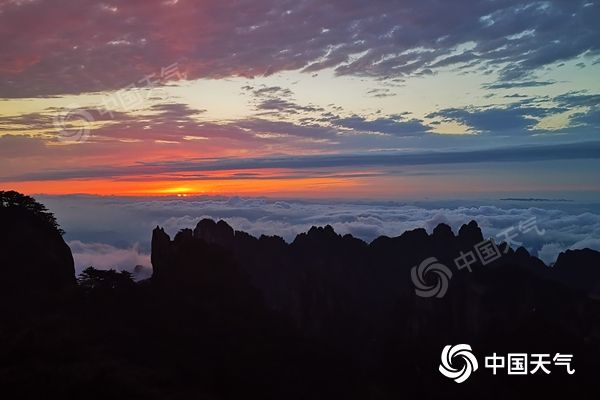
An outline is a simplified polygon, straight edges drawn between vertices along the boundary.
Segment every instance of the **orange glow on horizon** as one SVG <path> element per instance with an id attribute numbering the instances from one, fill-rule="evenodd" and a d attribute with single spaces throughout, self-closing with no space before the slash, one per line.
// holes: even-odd
<path id="1" fill-rule="evenodd" d="M 94 180 L 44 181 L 37 181 L 5 183 L 1 186 L 7 189 L 11 189 L 30 194 L 64 195 L 69 194 L 132 196 L 170 196 L 185 197 L 197 195 L 243 195 L 254 196 L 292 194 L 302 196 L 308 194 L 344 192 L 358 185 L 353 179 L 335 178 L 301 178 L 297 179 L 249 179 L 239 180 L 223 179 L 176 182 L 168 181 L 128 181 Z"/>
<path id="2" fill-rule="evenodd" d="M 453 196 L 468 193 L 496 193 L 533 190 L 542 191 L 595 191 L 600 190 L 599 186 L 576 183 L 569 185 L 549 183 L 540 183 L 533 185 L 529 182 L 503 182 L 499 180 L 490 183 L 486 176 L 476 176 L 467 182 L 459 177 L 452 179 L 442 176 L 425 179 L 419 176 L 387 175 L 378 175 L 376 171 L 360 171 L 346 172 L 342 175 L 330 174 L 322 177 L 294 175 L 293 171 L 273 170 L 221 171 L 208 174 L 199 179 L 184 175 L 172 176 L 164 176 L 124 177 L 120 179 L 84 179 L 8 182 L 0 182 L 1 190 L 15 190 L 28 194 L 63 195 L 76 194 L 110 196 L 153 196 L 160 197 L 227 196 L 316 198 L 358 198 L 362 199 L 383 198 L 420 198 L 439 195 Z M 364 172 L 369 172 L 373 174 L 368 176 Z"/>

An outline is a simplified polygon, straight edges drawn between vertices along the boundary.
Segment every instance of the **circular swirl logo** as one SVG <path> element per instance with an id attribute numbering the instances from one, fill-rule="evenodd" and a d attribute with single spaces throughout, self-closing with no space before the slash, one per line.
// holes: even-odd
<path id="1" fill-rule="evenodd" d="M 478 369 L 478 363 L 476 358 L 472 352 L 471 346 L 467 344 L 459 344 L 454 346 L 448 345 L 444 347 L 441 356 L 441 363 L 438 370 L 445 376 L 452 379 L 457 383 L 461 383 L 468 379 L 470 375 Z M 453 358 L 462 358 L 462 368 L 455 368 L 453 365 Z"/>
<path id="2" fill-rule="evenodd" d="M 94 120 L 93 116 L 88 111 L 81 109 L 76 106 L 69 106 L 54 115 L 53 124 L 55 128 L 59 133 L 58 140 L 65 142 L 84 142 L 89 138 L 91 124 Z"/>
<path id="3" fill-rule="evenodd" d="M 441 263 L 434 257 L 430 257 L 421 262 L 418 266 L 414 266 L 411 270 L 411 277 L 412 281 L 415 286 L 415 293 L 421 297 L 436 297 L 441 298 L 446 294 L 449 285 L 449 281 L 452 277 L 452 272 L 448 267 Z M 435 284 L 428 284 L 425 278 L 430 272 L 437 277 Z"/>

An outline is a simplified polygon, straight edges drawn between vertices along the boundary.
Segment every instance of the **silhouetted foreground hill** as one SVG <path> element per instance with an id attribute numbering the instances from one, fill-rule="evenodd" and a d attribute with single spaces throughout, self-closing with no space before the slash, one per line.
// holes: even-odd
<path id="1" fill-rule="evenodd" d="M 54 218 L 45 208 L 30 197 L 21 195 L 16 192 L 0 192 L 0 292 L 13 292 L 18 295 L 25 293 L 30 295 L 37 292 L 55 291 L 75 284 L 75 273 L 73 257 L 70 249 L 62 238 L 61 231 L 56 224 Z"/>
<path id="2" fill-rule="evenodd" d="M 4 221 L 10 218 L 12 235 L 6 229 L 0 242 L 2 285 L 16 289 L 0 293 L 0 391 L 6 398 L 165 399 L 255 399 L 537 398 L 547 395 L 597 399 L 600 392 L 595 376 L 600 370 L 600 305 L 598 299 L 600 253 L 589 250 L 563 252 L 552 269 L 522 249 L 508 251 L 490 265 L 472 264 L 472 272 L 455 268 L 453 260 L 484 240 L 475 221 L 463 226 L 456 236 L 448 226 L 440 224 L 431 235 L 419 228 L 394 238 L 381 237 L 369 244 L 355 238 L 336 234 L 331 227 L 313 228 L 289 244 L 276 236 L 255 238 L 220 221 L 202 220 L 194 230 L 182 230 L 172 240 L 160 227 L 154 230 L 152 240 L 153 278 L 134 284 L 129 274 L 88 269 L 74 286 L 70 251 L 61 244 L 60 234 L 44 236 L 44 227 L 29 221 L 31 214 L 1 209 Z M 551 375 L 507 376 L 485 370 L 483 356 L 495 353 L 574 353 L 572 376 L 555 367 Z M 460 343 L 470 343 L 479 360 L 479 370 L 461 385 L 441 375 L 438 369 L 443 346 Z M 453 271 L 444 296 L 419 297 L 410 271 L 431 256 Z M 32 296 L 16 296 L 44 282 L 52 282 Z M 436 274 L 425 276 L 428 285 L 436 284 Z"/>

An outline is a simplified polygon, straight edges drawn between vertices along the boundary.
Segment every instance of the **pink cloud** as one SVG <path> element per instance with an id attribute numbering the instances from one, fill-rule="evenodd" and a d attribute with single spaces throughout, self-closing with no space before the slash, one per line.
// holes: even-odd
<path id="1" fill-rule="evenodd" d="M 433 69 L 458 63 L 474 62 L 483 69 L 500 71 L 505 79 L 522 78 L 538 68 L 560 60 L 568 60 L 586 52 L 600 50 L 596 25 L 600 6 L 581 0 L 571 2 L 549 1 L 546 7 L 534 7 L 522 0 L 496 2 L 476 0 L 437 1 L 431 0 L 411 1 L 375 0 L 370 1 L 212 0 L 141 0 L 96 2 L 91 0 L 17 1 L 0 1 L 0 97 L 28 97 L 118 89 L 137 82 L 146 75 L 159 72 L 162 68 L 177 62 L 189 78 L 243 76 L 251 77 L 289 70 L 304 69 L 314 71 L 330 67 L 343 74 L 389 77 L 428 73 Z M 467 42 L 477 43 L 475 49 L 456 55 L 457 46 Z M 535 31 L 536 35 L 520 35 L 525 29 Z M 482 23 L 482 18 L 495 21 L 492 25 Z M 350 55 L 361 53 L 360 57 L 351 60 Z"/>

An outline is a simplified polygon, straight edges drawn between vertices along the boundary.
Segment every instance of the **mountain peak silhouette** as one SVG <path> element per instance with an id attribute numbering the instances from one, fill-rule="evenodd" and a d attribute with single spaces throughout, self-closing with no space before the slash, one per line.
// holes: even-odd
<path id="1" fill-rule="evenodd" d="M 202 219 L 197 225 L 194 230 L 194 238 L 201 239 L 208 243 L 212 243 L 219 244 L 225 247 L 231 246 L 234 236 L 234 229 L 221 219 L 217 223 L 211 219 Z"/>
<path id="2" fill-rule="evenodd" d="M 252 285 L 260 291 L 270 307 L 295 316 L 297 323 L 302 324 L 302 320 L 318 321 L 314 329 L 330 316 L 326 311 L 337 303 L 351 304 L 361 308 L 360 302 L 375 303 L 388 299 L 407 295 L 414 289 L 408 278 L 410 269 L 428 258 L 433 257 L 452 268 L 461 251 L 469 251 L 485 239 L 476 221 L 462 225 L 457 236 L 448 225 L 441 223 L 429 235 L 422 227 L 407 231 L 396 237 L 380 237 L 368 243 L 347 234 L 343 236 L 337 234 L 332 226 L 312 227 L 305 233 L 300 233 L 290 244 L 278 237 L 262 236 L 258 239 L 244 232 L 236 231 L 224 221 L 202 219 L 191 234 L 186 231 L 185 239 L 178 234 L 172 243 L 162 229 L 155 230 L 152 249 L 154 276 L 159 277 L 165 268 L 180 269 L 167 265 L 175 260 L 186 259 L 189 265 L 188 272 L 204 268 L 208 260 L 217 265 L 236 265 L 248 278 Z M 542 261 L 532 256 L 524 248 L 508 249 L 502 259 L 485 268 L 510 272 L 516 268 L 524 274 L 532 274 L 540 279 L 559 280 Z M 456 285 L 474 285 L 478 279 L 470 280 L 463 276 Z M 562 269 L 563 259 L 573 257 L 569 251 L 557 263 L 555 270 Z M 316 303 L 311 306 L 302 300 L 303 296 L 311 296 Z M 593 262 L 593 257 L 599 253 L 591 251 L 585 255 L 587 261 Z M 565 282 L 578 286 L 576 281 L 564 273 Z M 594 277 L 593 282 L 600 282 L 600 276 L 586 272 L 585 277 Z M 389 306 L 380 302 L 379 307 L 385 308 Z M 563 262 L 569 264 L 580 259 Z"/>
<path id="3" fill-rule="evenodd" d="M 458 233 L 459 238 L 462 240 L 475 243 L 478 243 L 484 240 L 483 234 L 476 221 L 472 220 L 467 224 L 462 225 Z"/>

